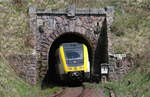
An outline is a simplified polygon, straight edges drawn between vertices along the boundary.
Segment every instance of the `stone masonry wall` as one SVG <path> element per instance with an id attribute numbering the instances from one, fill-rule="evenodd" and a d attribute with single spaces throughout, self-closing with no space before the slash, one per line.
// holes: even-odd
<path id="1" fill-rule="evenodd" d="M 109 81 L 116 81 L 121 79 L 127 74 L 131 71 L 134 66 L 134 63 L 133 58 L 124 54 L 113 54 L 112 56 L 112 53 L 109 57 L 109 70 L 110 68 L 109 73 Z"/>
<path id="2" fill-rule="evenodd" d="M 19 77 L 23 79 L 27 82 L 31 84 L 35 84 L 37 81 L 37 76 L 38 78 L 37 73 L 37 64 L 36 66 L 37 62 L 36 57 L 32 55 L 15 54 L 14 54 L 9 56 L 8 57 L 9 63 L 10 65 Z"/>

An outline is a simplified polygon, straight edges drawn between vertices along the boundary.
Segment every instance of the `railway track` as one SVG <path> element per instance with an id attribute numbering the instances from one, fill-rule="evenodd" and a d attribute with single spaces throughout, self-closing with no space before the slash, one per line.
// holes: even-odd
<path id="1" fill-rule="evenodd" d="M 81 87 L 69 87 L 65 88 L 54 94 L 50 96 L 47 97 L 105 97 L 102 89 L 100 88 L 86 88 L 83 86 L 79 86 Z"/>

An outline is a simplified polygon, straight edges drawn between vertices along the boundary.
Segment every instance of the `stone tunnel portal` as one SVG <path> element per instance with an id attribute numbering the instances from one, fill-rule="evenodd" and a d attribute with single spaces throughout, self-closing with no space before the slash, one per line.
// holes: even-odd
<path id="1" fill-rule="evenodd" d="M 66 8 L 68 9 L 40 9 L 32 7 L 29 9 L 30 19 L 30 23 L 31 31 L 33 32 L 35 44 L 34 46 L 36 53 L 35 57 L 37 58 L 37 77 L 34 79 L 41 80 L 48 80 L 48 78 L 52 78 L 53 76 L 48 74 L 51 74 L 55 72 L 55 70 L 52 64 L 54 63 L 55 59 L 54 54 L 55 56 L 55 51 L 59 46 L 61 43 L 68 42 L 75 42 L 84 43 L 88 48 L 89 53 L 90 61 L 92 65 L 92 72 L 97 74 L 100 75 L 101 62 L 102 63 L 107 63 L 108 61 L 108 48 L 109 50 L 108 44 L 109 36 L 108 34 L 112 21 L 113 12 L 111 7 L 102 8 L 94 9 L 89 8 L 83 9 L 74 8 L 76 7 L 74 6 L 70 7 Z"/>

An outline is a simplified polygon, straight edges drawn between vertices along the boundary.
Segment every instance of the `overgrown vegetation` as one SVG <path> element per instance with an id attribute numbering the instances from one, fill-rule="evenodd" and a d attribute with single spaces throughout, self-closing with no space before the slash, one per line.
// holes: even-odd
<path id="1" fill-rule="evenodd" d="M 105 84 L 105 86 L 110 87 L 112 87 L 114 89 L 117 96 L 118 97 L 125 97 L 123 96 L 128 97 L 149 97 L 150 95 L 149 90 L 150 92 L 150 80 L 149 76 L 150 78 L 150 73 L 146 73 L 142 72 L 143 71 L 139 68 L 135 68 L 137 69 L 135 70 L 126 76 L 125 75 L 124 79 L 121 80 L 116 82 L 110 82 Z"/>
<path id="2" fill-rule="evenodd" d="M 10 67 L 7 62 L 4 58 L 0 58 L 0 97 L 41 97 L 46 96 L 59 90 L 60 89 L 61 89 L 60 87 L 56 87 L 47 89 L 45 90 L 41 90 L 41 88 L 40 84 L 34 85 L 36 86 L 31 86 L 23 81 L 23 80 L 18 77 Z"/>
<path id="3" fill-rule="evenodd" d="M 150 15 L 149 10 L 150 12 L 150 5 L 149 7 L 150 1 L 148 0 L 138 0 L 140 1 L 129 0 L 130 2 L 131 3 L 125 2 L 116 2 L 120 4 L 119 5 L 117 4 L 115 15 L 115 20 L 112 29 L 113 34 L 112 34 L 114 38 L 113 43 L 113 47 L 116 53 L 125 53 L 130 55 L 134 58 L 135 62 L 135 67 L 132 72 L 127 75 L 121 80 L 116 82 L 112 82 L 106 83 L 106 86 L 112 87 L 115 90 L 117 97 L 149 97 L 150 95 L 149 90 L 150 92 L 150 78 L 149 80 L 150 74 L 150 59 L 149 61 L 150 53 L 149 55 L 150 49 L 150 26 L 149 28 L 150 22 Z"/>
<path id="4" fill-rule="evenodd" d="M 55 91 L 60 88 L 49 89 L 44 91 L 40 91 L 40 86 L 38 85 L 32 88 L 30 87 L 14 74 L 7 62 L 3 56 L 5 56 L 14 53 L 30 53 L 32 50 L 32 35 L 29 30 L 28 21 L 29 18 L 28 13 L 28 7 L 32 6 L 36 6 L 42 8 L 63 8 L 69 4 L 75 3 L 77 7 L 82 8 L 90 7 L 97 8 L 112 5 L 115 7 L 115 18 L 114 23 L 112 29 L 114 39 L 112 40 L 115 53 L 125 53 L 129 54 L 134 57 L 136 66 L 133 71 L 122 80 L 117 82 L 107 83 L 106 85 L 113 87 L 116 91 L 118 97 L 149 97 L 150 95 L 148 91 L 150 91 L 150 60 L 149 62 L 150 54 L 150 26 L 150 0 L 1 0 L 0 3 L 0 30 L 1 28 L 0 37 L 0 93 L 0 97 L 35 97 L 42 96 L 49 93 L 49 91 Z"/>

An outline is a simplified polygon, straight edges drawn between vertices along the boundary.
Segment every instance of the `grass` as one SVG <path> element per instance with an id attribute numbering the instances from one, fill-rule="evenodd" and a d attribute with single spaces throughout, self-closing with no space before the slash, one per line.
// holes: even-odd
<path id="1" fill-rule="evenodd" d="M 150 13 L 144 9 L 140 8 L 139 9 L 137 4 L 137 6 L 133 6 L 125 5 L 124 4 L 123 9 L 119 8 L 116 8 L 115 19 L 112 29 L 114 39 L 114 43 L 113 46 L 116 53 L 120 52 L 125 53 L 129 53 L 134 56 L 134 55 L 139 54 L 144 51 L 148 48 L 148 44 L 150 43 L 149 37 L 150 33 L 149 23 L 150 17 Z"/>
<path id="2" fill-rule="evenodd" d="M 6 60 L 5 60 L 1 58 L 0 61 L 0 97 L 41 97 L 49 95 L 61 89 L 61 87 L 56 87 L 52 88 L 54 89 L 50 88 L 43 90 L 41 90 L 40 84 L 34 85 L 36 86 L 31 86 L 23 81 L 23 80 L 16 76 L 14 72 L 9 66 Z"/>
<path id="3" fill-rule="evenodd" d="M 130 97 L 150 97 L 150 92 L 149 94 L 150 88 L 150 80 L 149 75 L 150 77 L 150 72 L 146 74 L 145 72 L 145 74 L 141 74 L 140 72 L 140 68 L 139 68 L 135 70 L 129 74 L 121 80 L 116 82 L 109 82 L 104 85 L 111 87 L 115 90 L 117 97 L 125 97 L 123 96 Z M 148 69 L 150 69 L 149 67 Z"/>
<path id="4" fill-rule="evenodd" d="M 150 88 L 150 78 L 149 80 L 150 74 L 150 62 L 149 60 L 150 54 L 149 55 L 150 50 L 150 30 L 149 26 L 150 20 L 150 15 L 149 10 L 150 12 L 150 6 L 147 6 L 148 3 L 149 5 L 149 1 L 147 0 L 147 2 L 130 2 L 130 4 L 121 2 L 118 7 L 115 8 L 116 12 L 115 13 L 115 20 L 112 29 L 112 36 L 115 38 L 111 41 L 113 41 L 113 47 L 115 51 L 115 53 L 123 53 L 130 54 L 135 60 L 135 67 L 132 72 L 131 72 L 122 79 L 116 82 L 109 82 L 104 85 L 111 87 L 115 90 L 117 97 L 150 97 L 150 92 L 149 94 Z M 144 5 L 142 4 L 145 4 L 145 7 L 143 7 Z M 133 0 L 129 0 L 131 1 Z"/>
<path id="5" fill-rule="evenodd" d="M 40 90 L 40 83 L 33 87 L 31 87 L 21 79 L 15 75 L 5 59 L 4 56 L 14 53 L 31 53 L 33 49 L 32 39 L 32 34 L 29 29 L 29 25 L 28 6 L 35 6 L 41 8 L 51 8 L 55 9 L 60 8 L 65 8 L 69 4 L 75 3 L 78 8 L 85 8 L 89 7 L 94 8 L 104 7 L 110 5 L 115 6 L 115 20 L 112 27 L 112 35 L 113 39 L 112 40 L 113 46 L 115 53 L 123 53 L 130 54 L 135 60 L 135 69 L 121 80 L 117 82 L 112 82 L 104 84 L 113 87 L 116 91 L 118 97 L 150 97 L 149 92 L 150 86 L 149 88 L 150 80 L 150 64 L 149 60 L 150 54 L 149 56 L 150 48 L 150 26 L 149 28 L 150 22 L 150 0 L 105 0 L 66 0 L 62 1 L 56 0 L 20 0 L 22 3 L 15 3 L 16 0 L 0 0 L 0 30 L 1 28 L 0 37 L 0 92 L 0 97 L 40 97 L 56 91 L 62 87 L 58 87 L 51 89 L 51 88 L 44 90 Z M 100 85 L 90 84 L 86 87 L 103 87 Z M 108 91 L 105 89 L 105 91 L 108 96 Z M 131 84 L 129 86 L 128 83 L 130 80 Z"/>

